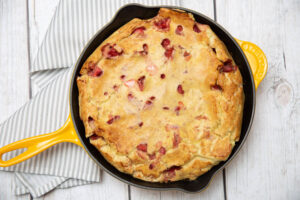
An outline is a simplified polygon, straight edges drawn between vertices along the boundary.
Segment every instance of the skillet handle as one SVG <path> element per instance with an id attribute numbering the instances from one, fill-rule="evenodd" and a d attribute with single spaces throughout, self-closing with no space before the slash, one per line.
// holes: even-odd
<path id="1" fill-rule="evenodd" d="M 26 160 L 38 154 L 52 146 L 58 143 L 65 142 L 70 142 L 78 145 L 82 147 L 82 145 L 77 135 L 70 115 L 63 126 L 59 129 L 51 133 L 46 134 L 32 137 L 28 138 L 12 143 L 0 148 L 0 167 L 6 167 L 11 166 Z M 19 149 L 24 149 L 22 148 L 26 148 L 25 152 L 22 153 L 17 156 L 6 161 L 2 160 L 2 155 L 9 152 Z"/>
<path id="2" fill-rule="evenodd" d="M 236 39 L 237 43 L 239 44 L 246 56 L 252 70 L 252 72 L 255 84 L 255 88 L 257 89 L 257 88 L 260 83 L 264 78 L 266 74 L 268 67 L 268 65 L 266 57 L 263 51 L 256 45 L 252 43 L 247 41 L 243 41 L 238 39 Z"/>

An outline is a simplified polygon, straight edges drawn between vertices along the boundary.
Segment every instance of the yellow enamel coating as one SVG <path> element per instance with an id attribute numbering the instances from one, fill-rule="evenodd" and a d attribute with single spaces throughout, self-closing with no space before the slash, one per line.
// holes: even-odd
<path id="1" fill-rule="evenodd" d="M 242 49 L 246 56 L 249 63 L 250 67 L 251 68 L 255 84 L 255 88 L 257 89 L 257 88 L 260 83 L 264 78 L 267 72 L 268 66 L 266 57 L 263 51 L 256 45 L 252 43 L 247 41 L 244 41 L 237 39 L 236 40 Z"/>
<path id="2" fill-rule="evenodd" d="M 54 145 L 58 143 L 65 142 L 70 142 L 78 145 L 82 147 L 82 145 L 77 135 L 70 115 L 63 126 L 59 129 L 51 133 L 41 135 L 28 138 L 12 143 L 0 148 L 0 167 L 6 167 L 11 166 L 26 160 L 36 155 Z M 8 152 L 10 152 L 18 149 L 22 149 L 26 147 L 26 151 L 11 159 L 6 161 L 2 160 L 2 155 Z"/>

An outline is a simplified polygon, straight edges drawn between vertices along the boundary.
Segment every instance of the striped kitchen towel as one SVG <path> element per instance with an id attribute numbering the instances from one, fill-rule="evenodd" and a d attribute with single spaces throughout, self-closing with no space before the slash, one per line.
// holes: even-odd
<path id="1" fill-rule="evenodd" d="M 38 86 L 40 90 L 33 98 L 0 126 L 0 147 L 21 139 L 54 131 L 61 127 L 67 118 L 69 111 L 68 103 L 69 99 L 68 94 L 69 84 L 73 66 L 85 44 L 95 33 L 99 29 L 111 19 L 116 11 L 123 5 L 129 3 L 139 3 L 147 5 L 176 5 L 180 6 L 180 0 L 82 0 L 61 0 L 58 5 L 45 37 L 41 44 L 36 57 L 31 67 L 32 78 L 32 83 Z M 54 146 L 31 159 L 17 165 L 5 168 L 0 168 L 0 170 L 15 172 L 15 183 L 14 192 L 18 195 L 30 193 L 33 198 L 41 196 L 50 191 L 56 188 L 64 188 L 97 182 L 100 182 L 100 169 L 79 146 L 69 143 L 63 143 Z M 22 150 L 9 153 L 3 156 L 5 160 L 15 156 Z"/>

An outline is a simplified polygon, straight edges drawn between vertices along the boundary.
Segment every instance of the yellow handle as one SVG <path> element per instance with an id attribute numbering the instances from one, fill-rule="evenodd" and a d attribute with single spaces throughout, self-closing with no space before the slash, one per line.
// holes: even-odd
<path id="1" fill-rule="evenodd" d="M 237 39 L 236 40 L 241 47 L 245 54 L 252 70 L 256 90 L 257 88 L 260 83 L 264 78 L 266 74 L 268 67 L 267 60 L 265 55 L 263 51 L 256 45 L 252 43 L 247 41 L 244 41 Z"/>
<path id="2" fill-rule="evenodd" d="M 51 133 L 46 134 L 32 137 L 25 139 L 12 143 L 0 148 L 0 167 L 6 167 L 11 166 L 26 160 L 36 155 L 54 145 L 58 143 L 65 142 L 70 142 L 82 146 L 82 145 L 77 135 L 70 115 L 63 126 L 59 129 Z M 19 149 L 22 149 L 26 147 L 26 151 L 11 159 L 6 161 L 2 160 L 2 155 L 9 152 Z"/>

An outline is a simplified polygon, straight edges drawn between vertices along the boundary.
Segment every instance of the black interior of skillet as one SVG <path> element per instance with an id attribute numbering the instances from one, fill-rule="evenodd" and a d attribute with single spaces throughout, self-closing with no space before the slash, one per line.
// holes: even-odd
<path id="1" fill-rule="evenodd" d="M 134 18 L 148 19 L 157 15 L 159 7 L 146 7 L 136 4 L 130 4 L 120 9 L 114 19 L 107 25 L 100 30 L 95 35 L 86 46 L 78 60 L 74 70 L 75 70 L 72 78 L 70 96 L 71 112 L 75 127 L 83 145 L 92 158 L 105 170 L 112 175 L 122 181 L 135 186 L 144 188 L 161 190 L 176 189 L 191 192 L 197 192 L 203 190 L 208 184 L 215 173 L 223 168 L 236 154 L 245 140 L 251 126 L 255 105 L 255 93 L 254 84 L 250 68 L 240 48 L 227 31 L 206 16 L 187 9 L 179 8 L 193 14 L 197 22 L 209 25 L 212 29 L 225 44 L 233 57 L 239 68 L 243 77 L 245 97 L 245 104 L 244 109 L 242 130 L 241 132 L 240 141 L 236 143 L 231 155 L 226 162 L 222 162 L 218 165 L 214 167 L 208 172 L 193 181 L 180 181 L 168 183 L 151 183 L 136 179 L 129 175 L 120 172 L 107 162 L 94 146 L 93 147 L 85 137 L 85 132 L 83 124 L 79 116 L 78 93 L 78 89 L 76 83 L 76 78 L 79 74 L 80 68 L 88 57 L 103 41 L 121 26 L 125 24 L 129 21 Z M 169 7 L 173 9 L 178 7 Z"/>

